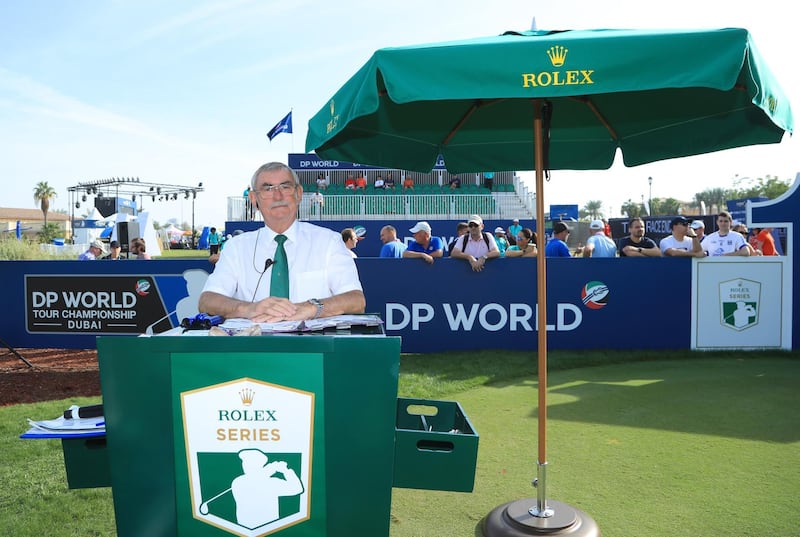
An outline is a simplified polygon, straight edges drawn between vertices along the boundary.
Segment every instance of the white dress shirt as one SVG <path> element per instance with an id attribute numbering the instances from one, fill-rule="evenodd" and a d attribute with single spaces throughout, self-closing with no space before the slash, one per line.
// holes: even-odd
<path id="1" fill-rule="evenodd" d="M 290 301 L 297 303 L 313 298 L 323 299 L 353 290 L 362 290 L 354 260 L 341 238 L 341 234 L 329 229 L 296 220 L 284 234 L 288 238 L 284 244 L 288 260 Z M 244 233 L 227 241 L 213 272 L 207 279 L 204 290 L 245 301 L 258 301 L 270 296 L 271 267 L 264 270 L 266 260 L 273 260 L 277 245 L 274 238 L 277 234 L 266 226 L 258 230 Z"/>

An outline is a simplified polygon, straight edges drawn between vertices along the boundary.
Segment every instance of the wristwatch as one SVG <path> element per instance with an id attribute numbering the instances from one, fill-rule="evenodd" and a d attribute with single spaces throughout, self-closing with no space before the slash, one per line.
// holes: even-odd
<path id="1" fill-rule="evenodd" d="M 638 253 L 642 253 L 642 247 L 638 247 Z"/>
<path id="2" fill-rule="evenodd" d="M 316 298 L 312 298 L 307 301 L 317 308 L 315 316 L 311 319 L 316 319 L 320 317 L 322 314 L 324 307 L 324 303 L 320 300 Z"/>

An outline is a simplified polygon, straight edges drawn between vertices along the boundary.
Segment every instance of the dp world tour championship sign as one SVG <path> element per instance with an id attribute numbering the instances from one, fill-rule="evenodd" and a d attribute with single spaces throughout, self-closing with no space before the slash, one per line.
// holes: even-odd
<path id="1" fill-rule="evenodd" d="M 191 501 L 194 518 L 236 535 L 247 537 L 257 537 L 271 533 L 306 520 L 310 517 L 312 444 L 313 434 L 314 394 L 247 378 L 181 393 L 181 400 Z"/>

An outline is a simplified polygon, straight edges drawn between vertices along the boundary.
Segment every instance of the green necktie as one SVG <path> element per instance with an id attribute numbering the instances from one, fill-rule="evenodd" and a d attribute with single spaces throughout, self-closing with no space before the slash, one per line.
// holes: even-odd
<path id="1" fill-rule="evenodd" d="M 272 266 L 270 289 L 270 296 L 289 298 L 289 280 L 287 256 L 284 247 L 284 243 L 288 238 L 284 235 L 280 234 L 275 236 L 275 240 L 278 244 L 274 256 L 274 262 Z"/>

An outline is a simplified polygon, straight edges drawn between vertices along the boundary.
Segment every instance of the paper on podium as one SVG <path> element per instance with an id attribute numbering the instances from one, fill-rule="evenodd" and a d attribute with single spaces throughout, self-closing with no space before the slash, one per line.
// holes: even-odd
<path id="1" fill-rule="evenodd" d="M 20 436 L 20 438 L 63 438 L 86 437 L 101 436 L 105 435 L 105 422 L 103 417 L 70 419 L 66 419 L 62 416 L 52 420 L 42 420 L 38 421 L 27 419 L 30 428 L 27 432 Z"/>
<path id="2" fill-rule="evenodd" d="M 287 333 L 316 331 L 328 328 L 345 329 L 355 326 L 380 326 L 383 322 L 378 315 L 341 315 L 302 321 L 285 321 L 270 323 L 257 323 L 261 327 L 262 333 Z M 233 318 L 235 319 L 227 319 L 219 326 L 230 333 L 234 333 L 246 329 L 255 324 L 248 319 Z"/>

